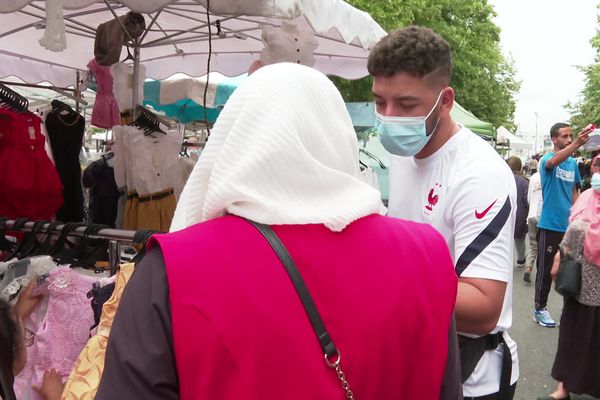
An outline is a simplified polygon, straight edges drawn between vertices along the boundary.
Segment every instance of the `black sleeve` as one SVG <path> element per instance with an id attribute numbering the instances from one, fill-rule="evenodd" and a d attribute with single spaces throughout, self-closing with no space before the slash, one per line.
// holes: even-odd
<path id="1" fill-rule="evenodd" d="M 108 342 L 104 369 L 96 399 L 125 399 L 166 400 L 179 398 L 179 391 L 174 354 L 171 316 L 168 285 L 164 261 L 160 249 L 156 247 L 148 252 L 135 268 L 135 271 L 124 291 L 111 331 Z"/>
<path id="2" fill-rule="evenodd" d="M 445 373 L 440 394 L 440 400 L 462 400 L 463 396 L 461 380 L 461 372 L 459 347 L 454 315 L 452 319 L 449 331 L 448 348 L 448 353 Z"/>
<path id="3" fill-rule="evenodd" d="M 91 164 L 87 166 L 82 175 L 82 183 L 84 188 L 90 188 L 93 186 L 94 176 L 94 165 L 92 162 Z"/>

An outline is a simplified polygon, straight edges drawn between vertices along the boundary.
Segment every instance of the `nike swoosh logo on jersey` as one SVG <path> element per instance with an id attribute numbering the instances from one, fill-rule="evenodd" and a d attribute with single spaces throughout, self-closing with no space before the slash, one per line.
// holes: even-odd
<path id="1" fill-rule="evenodd" d="M 475 217 L 478 219 L 482 219 L 487 214 L 497 201 L 497 198 L 493 203 L 488 206 L 484 211 L 480 213 L 476 210 L 475 211 Z"/>

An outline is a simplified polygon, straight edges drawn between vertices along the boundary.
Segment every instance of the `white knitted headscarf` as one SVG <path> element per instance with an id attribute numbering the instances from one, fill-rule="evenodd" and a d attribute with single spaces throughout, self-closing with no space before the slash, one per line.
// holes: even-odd
<path id="1" fill-rule="evenodd" d="M 322 223 L 333 231 L 341 231 L 350 223 L 366 215 L 386 212 L 377 190 L 360 180 L 357 138 L 340 93 L 326 76 L 312 68 L 290 63 L 280 63 L 263 67 L 250 76 L 231 96 L 216 122 L 209 140 L 187 182 L 177 206 L 170 231 L 180 230 L 192 225 L 230 213 L 265 224 L 305 224 Z"/>

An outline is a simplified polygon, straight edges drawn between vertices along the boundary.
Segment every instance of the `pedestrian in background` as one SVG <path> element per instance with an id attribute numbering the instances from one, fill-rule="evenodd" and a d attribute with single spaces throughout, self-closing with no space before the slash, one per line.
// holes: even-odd
<path id="1" fill-rule="evenodd" d="M 573 141 L 573 132 L 572 127 L 564 123 L 556 123 L 551 127 L 550 136 L 554 146 L 554 150 L 543 157 L 540 162 L 540 171 L 543 201 L 542 210 L 538 225 L 538 252 L 535 291 L 535 308 L 533 314 L 533 320 L 543 327 L 555 327 L 556 323 L 546 308 L 548 297 L 552 282 L 550 272 L 553 260 L 568 225 L 570 208 L 576 201 L 581 180 L 576 160 L 572 157 L 573 153 L 589 140 L 589 133 L 593 130 L 591 126 L 586 128 L 578 134 L 577 140 Z"/>
<path id="2" fill-rule="evenodd" d="M 512 156 L 507 159 L 507 163 L 514 175 L 517 191 L 517 203 L 516 218 L 514 236 L 514 241 L 517 252 L 517 268 L 524 268 L 526 261 L 526 247 L 525 240 L 528 230 L 527 219 L 530 206 L 528 200 L 529 181 L 522 175 L 522 163 L 519 157 L 515 156 Z"/>
<path id="3" fill-rule="evenodd" d="M 535 155 L 529 160 L 528 165 L 528 172 L 529 176 L 531 176 L 538 171 L 538 164 L 539 155 Z"/>
<path id="4" fill-rule="evenodd" d="M 527 198 L 529 206 L 529 211 L 527 216 L 527 220 L 529 244 L 529 251 L 526 258 L 526 262 L 523 277 L 524 282 L 529 283 L 531 282 L 531 274 L 533 266 L 537 259 L 538 245 L 537 241 L 538 227 L 537 227 L 542 208 L 542 191 L 541 180 L 539 171 L 537 171 L 530 177 L 528 189 Z"/>

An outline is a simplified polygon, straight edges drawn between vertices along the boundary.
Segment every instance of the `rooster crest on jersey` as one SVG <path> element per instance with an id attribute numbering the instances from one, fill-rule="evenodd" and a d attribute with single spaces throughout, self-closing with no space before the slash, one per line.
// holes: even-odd
<path id="1" fill-rule="evenodd" d="M 425 205 L 425 209 L 429 211 L 424 211 L 425 215 L 429 215 L 433 211 L 433 207 L 438 203 L 439 199 L 439 195 L 434 192 L 442 187 L 439 183 L 435 183 L 434 187 L 431 188 L 429 193 L 428 196 L 428 203 L 429 204 Z"/>

